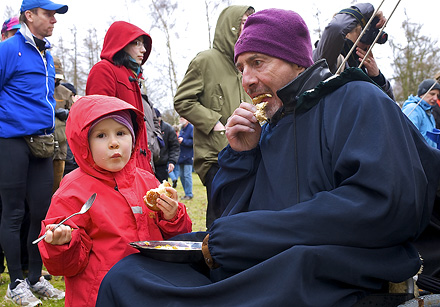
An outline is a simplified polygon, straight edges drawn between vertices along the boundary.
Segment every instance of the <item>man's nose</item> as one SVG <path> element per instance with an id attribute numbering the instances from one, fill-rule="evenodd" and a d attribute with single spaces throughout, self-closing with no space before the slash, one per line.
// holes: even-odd
<path id="1" fill-rule="evenodd" d="M 252 91 L 252 88 L 256 86 L 258 82 L 258 79 L 256 75 L 252 70 L 253 69 L 248 69 L 244 68 L 242 72 L 242 83 L 243 87 L 248 94 Z"/>

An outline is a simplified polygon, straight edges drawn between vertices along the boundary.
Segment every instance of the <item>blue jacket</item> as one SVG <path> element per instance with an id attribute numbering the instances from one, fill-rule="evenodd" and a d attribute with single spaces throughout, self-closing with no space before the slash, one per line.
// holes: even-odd
<path id="1" fill-rule="evenodd" d="M 194 157 L 193 148 L 193 125 L 189 122 L 188 125 L 180 130 L 179 137 L 183 137 L 183 141 L 180 144 L 180 155 L 179 157 L 178 164 L 193 164 L 193 155 Z"/>
<path id="2" fill-rule="evenodd" d="M 427 136 L 427 130 L 432 132 L 435 127 L 435 121 L 434 117 L 431 112 L 432 106 L 423 100 L 418 106 L 416 106 L 421 98 L 417 96 L 410 95 L 403 105 L 402 110 L 408 117 L 417 128 L 428 143 L 430 145 L 435 148 L 437 148 L 437 144 Z"/>
<path id="3" fill-rule="evenodd" d="M 39 135 L 53 132 L 55 121 L 54 117 L 55 101 L 54 97 L 55 77 L 55 70 L 50 52 L 46 49 L 46 60 L 42 55 L 37 48 L 30 32 L 26 25 L 23 25 L 21 29 L 12 37 L 0 44 L 0 138 L 6 138 L 19 137 L 29 135 Z"/>

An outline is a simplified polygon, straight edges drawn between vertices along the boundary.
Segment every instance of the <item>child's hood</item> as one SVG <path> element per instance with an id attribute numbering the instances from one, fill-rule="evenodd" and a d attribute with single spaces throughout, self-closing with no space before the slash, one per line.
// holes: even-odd
<path id="1" fill-rule="evenodd" d="M 111 173 L 102 169 L 95 165 L 92 157 L 88 140 L 88 134 L 91 124 L 100 117 L 107 114 L 122 110 L 131 110 L 132 117 L 135 116 L 135 120 L 133 119 L 134 130 L 136 138 L 136 142 L 134 152 L 139 149 L 139 135 L 143 135 L 140 133 L 145 127 L 142 112 L 137 109 L 128 103 L 118 98 L 101 95 L 88 95 L 77 100 L 73 105 L 70 111 L 66 126 L 66 132 L 67 140 L 77 163 L 82 170 L 95 177 L 103 179 L 109 179 L 113 177 Z M 133 153 L 125 169 L 129 170 L 135 168 L 136 164 L 135 156 Z"/>

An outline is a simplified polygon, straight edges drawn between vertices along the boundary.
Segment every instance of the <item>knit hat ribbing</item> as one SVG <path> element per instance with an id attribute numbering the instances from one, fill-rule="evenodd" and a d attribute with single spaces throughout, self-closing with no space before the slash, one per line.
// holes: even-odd
<path id="1" fill-rule="evenodd" d="M 119 111 L 104 115 L 104 116 L 100 117 L 93 122 L 89 130 L 89 134 L 96 125 L 100 122 L 106 119 L 110 118 L 123 125 L 127 127 L 131 134 L 133 147 L 135 146 L 135 135 L 133 127 L 133 124 L 130 113 L 128 110 L 123 110 Z"/>
<path id="2" fill-rule="evenodd" d="M 279 58 L 306 68 L 313 64 L 312 55 L 312 47 L 309 30 L 301 16 L 295 12 L 287 10 L 277 9 L 267 9 L 255 13 L 248 17 L 242 33 L 236 43 L 234 61 L 236 62 L 239 55 L 246 52 L 256 52 Z"/>

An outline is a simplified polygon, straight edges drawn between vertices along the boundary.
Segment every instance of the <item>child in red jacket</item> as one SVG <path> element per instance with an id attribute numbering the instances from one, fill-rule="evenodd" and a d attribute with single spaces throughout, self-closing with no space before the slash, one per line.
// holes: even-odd
<path id="1" fill-rule="evenodd" d="M 47 233 L 46 238 L 38 244 L 45 267 L 52 275 L 65 276 L 66 291 L 65 306 L 94 306 L 101 281 L 108 270 L 119 260 L 138 251 L 129 245 L 130 241 L 163 240 L 192 230 L 192 223 L 183 204 L 177 202 L 177 191 L 170 187 L 166 188 L 170 195 L 162 194 L 158 202 L 159 212 L 152 211 L 145 204 L 143 198 L 147 191 L 159 186 L 159 182 L 151 173 L 137 167 L 135 151 L 139 150 L 137 137 L 145 128 L 142 113 L 129 104 L 117 98 L 92 94 L 79 99 L 73 106 L 70 112 L 66 127 L 68 141 L 79 167 L 64 177 L 58 190 L 54 195 L 46 218 L 43 222 L 41 234 Z M 97 193 L 95 201 L 89 211 L 81 215 L 77 215 L 55 230 L 51 230 L 55 224 L 73 213 L 78 212 L 86 201 L 93 193 Z"/>

